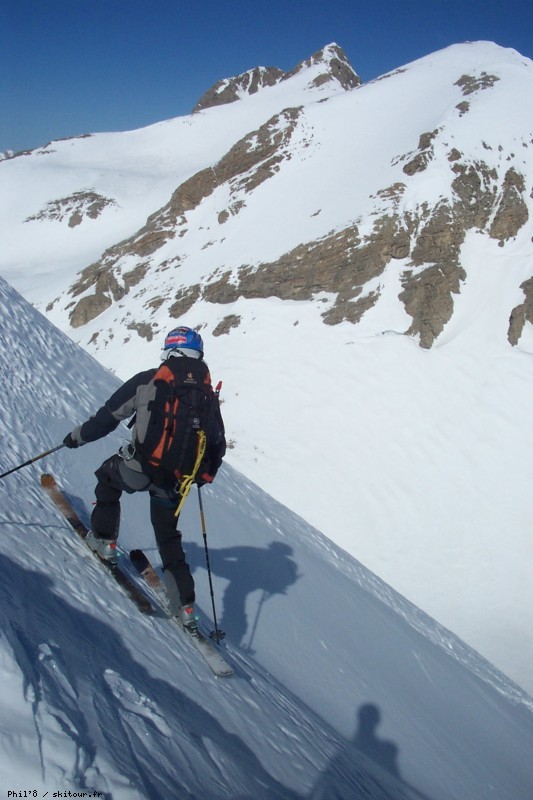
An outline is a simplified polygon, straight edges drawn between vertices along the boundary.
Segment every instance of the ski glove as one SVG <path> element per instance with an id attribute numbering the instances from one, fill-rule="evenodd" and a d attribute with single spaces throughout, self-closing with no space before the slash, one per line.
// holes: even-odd
<path id="1" fill-rule="evenodd" d="M 67 448 L 76 448 L 80 446 L 80 443 L 73 439 L 71 433 L 70 433 L 64 438 L 63 443 Z"/>
<path id="2" fill-rule="evenodd" d="M 200 476 L 197 476 L 195 482 L 198 487 L 201 487 L 207 483 L 212 483 L 214 479 L 214 477 L 205 472 Z"/>

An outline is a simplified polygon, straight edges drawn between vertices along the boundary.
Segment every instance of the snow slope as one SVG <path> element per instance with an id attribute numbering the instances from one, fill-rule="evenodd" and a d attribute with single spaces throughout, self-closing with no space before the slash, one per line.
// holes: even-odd
<path id="1" fill-rule="evenodd" d="M 411 321 L 398 297 L 404 260 L 393 263 L 365 292 L 380 289 L 380 300 L 357 325 L 324 326 L 321 315 L 335 299 L 327 293 L 304 302 L 269 297 L 216 304 L 199 300 L 180 322 L 201 327 L 208 355 L 224 382 L 224 411 L 233 445 L 227 461 L 485 656 L 532 694 L 533 602 L 531 523 L 533 429 L 531 418 L 533 333 L 530 323 L 516 348 L 506 339 L 510 310 L 525 299 L 519 285 L 533 274 L 532 62 L 513 51 L 480 42 L 447 48 L 351 92 L 335 93 L 324 103 L 328 87 L 312 94 L 304 74 L 234 103 L 125 134 L 105 134 L 57 143 L 27 156 L 2 162 L 5 210 L 2 214 L 2 274 L 42 309 L 68 288 L 78 270 L 117 240 L 134 232 L 184 179 L 217 161 L 236 140 L 287 106 L 304 105 L 290 155 L 277 172 L 251 195 L 228 197 L 228 186 L 220 187 L 187 216 L 187 233 L 168 241 L 142 283 L 89 324 L 73 332 L 67 323 L 73 298 L 63 295 L 48 316 L 124 380 L 136 366 L 150 367 L 157 346 L 127 327 L 132 322 L 151 322 L 161 335 L 176 323 L 167 310 L 180 286 L 206 282 L 217 269 L 260 263 L 361 217 L 363 232 L 387 203 L 376 193 L 402 179 L 408 186 L 400 202 L 402 213 L 413 212 L 423 203 L 453 196 L 449 149 L 458 148 L 473 163 L 481 159 L 501 177 L 511 165 L 526 177 L 529 221 L 505 246 L 475 230 L 469 231 L 460 253 L 467 277 L 454 301 L 454 315 L 429 353 L 403 335 Z M 117 200 L 96 220 L 87 219 L 73 230 L 57 220 L 23 221 L 55 199 L 90 188 Z M 402 167 L 418 147 L 419 135 L 436 130 L 435 157 L 429 168 L 408 182 Z M 462 74 L 479 75 L 497 75 L 493 87 L 465 96 L 457 82 Z M 229 203 L 245 199 L 247 205 L 221 227 L 216 217 Z M 231 313 L 242 320 L 226 337 L 212 335 L 222 318 Z M 181 258 L 179 270 L 158 272 L 157 259 Z M 343 384 L 331 412 L 322 400 L 341 379 Z M 147 299 L 160 293 L 166 301 L 156 312 L 147 308 Z M 471 109 L 464 115 L 456 107 L 467 99 Z"/>
<path id="2" fill-rule="evenodd" d="M 533 703 L 523 692 L 461 641 L 426 616 L 316 530 L 226 464 L 204 498 L 219 621 L 227 633 L 226 654 L 237 670 L 234 678 L 217 682 L 170 621 L 141 617 L 41 493 L 37 482 L 41 470 L 53 471 L 83 517 L 89 513 L 94 479 L 91 473 L 127 434 L 121 431 L 78 451 L 61 451 L 2 480 L 0 618 L 0 786 L 9 791 L 96 791 L 113 800 L 180 798 L 269 798 L 346 798 L 458 800 L 529 800 L 532 790 Z M 4 393 L 0 416 L 5 470 L 60 442 L 72 424 L 96 409 L 118 381 L 57 330 L 0 279 L 0 368 Z M 209 627 L 210 601 L 196 504 L 191 495 L 181 516 L 188 554 L 196 576 L 201 616 Z M 157 564 L 144 495 L 125 498 L 121 542 L 125 549 L 142 546 Z"/>

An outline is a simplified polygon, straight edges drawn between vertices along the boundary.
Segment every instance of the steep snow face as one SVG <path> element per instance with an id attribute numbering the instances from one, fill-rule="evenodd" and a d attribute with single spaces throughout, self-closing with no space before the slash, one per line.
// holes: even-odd
<path id="1" fill-rule="evenodd" d="M 524 693 L 462 642 L 410 604 L 341 549 L 226 464 L 204 497 L 218 620 L 227 633 L 226 653 L 237 671 L 231 681 L 216 681 L 169 620 L 142 617 L 107 576 L 39 490 L 40 470 L 52 471 L 85 520 L 93 498 L 93 471 L 128 435 L 122 428 L 108 438 L 75 451 L 64 450 L 3 480 L 0 606 L 0 784 L 12 790 L 100 792 L 117 800 L 162 800 L 169 797 L 291 799 L 370 796 L 379 800 L 487 800 L 487 786 L 498 800 L 530 800 L 532 787 L 533 703 Z M 119 382 L 57 330 L 0 279 L 0 373 L 5 390 L 0 410 L 0 432 L 4 443 L 3 470 L 60 441 L 70 426 L 95 409 Z M 197 506 L 190 496 L 180 522 L 198 588 L 198 607 L 203 625 L 212 626 L 211 606 Z M 145 495 L 124 498 L 120 541 L 125 550 L 142 546 L 158 566 Z"/>
<path id="2" fill-rule="evenodd" d="M 289 78 L 230 104 L 126 134 L 108 134 L 64 142 L 0 164 L 7 194 L 2 272 L 56 323 L 123 379 L 134 365 L 149 366 L 165 332 L 178 322 L 199 327 L 224 385 L 224 408 L 231 444 L 229 462 L 489 658 L 530 692 L 533 655 L 530 508 L 532 426 L 530 420 L 532 334 L 532 63 L 516 52 L 483 42 L 447 48 L 350 92 L 325 84 L 309 89 L 310 63 Z"/>

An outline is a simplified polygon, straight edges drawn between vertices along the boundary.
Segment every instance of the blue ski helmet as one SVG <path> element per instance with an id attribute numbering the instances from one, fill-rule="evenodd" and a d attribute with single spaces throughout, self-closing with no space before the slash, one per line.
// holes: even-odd
<path id="1" fill-rule="evenodd" d="M 169 332 L 164 341 L 164 351 L 175 350 L 189 350 L 199 354 L 195 357 L 203 357 L 203 341 L 199 333 L 188 327 L 179 327 Z"/>

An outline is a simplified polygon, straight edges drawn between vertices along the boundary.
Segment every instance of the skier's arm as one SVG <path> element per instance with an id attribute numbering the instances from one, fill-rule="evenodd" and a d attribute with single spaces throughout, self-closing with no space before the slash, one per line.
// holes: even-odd
<path id="1" fill-rule="evenodd" d="M 94 415 L 81 425 L 77 427 L 65 438 L 64 443 L 67 447 L 76 447 L 94 441 L 107 435 L 115 429 L 121 421 L 130 417 L 135 411 L 137 388 L 149 382 L 155 373 L 153 369 L 137 374 L 123 384 Z"/>

